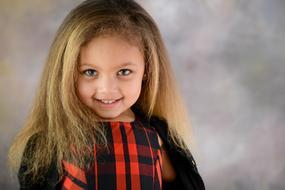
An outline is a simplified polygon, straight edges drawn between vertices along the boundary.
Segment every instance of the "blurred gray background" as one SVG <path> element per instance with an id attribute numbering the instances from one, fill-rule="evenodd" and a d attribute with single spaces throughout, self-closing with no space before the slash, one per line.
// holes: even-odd
<path id="1" fill-rule="evenodd" d="M 177 1 L 163 0 L 137 0 L 155 19 L 160 28 L 171 58 L 175 73 L 190 112 L 193 130 L 196 143 L 196 148 L 193 152 L 208 190 L 278 190 L 285 189 L 285 142 L 284 138 L 285 132 L 285 87 L 284 83 L 285 79 L 285 0 L 181 0 Z M 21 128 L 31 106 L 34 95 L 51 42 L 58 27 L 70 9 L 79 4 L 82 0 L 0 0 L 0 7 L 0 111 L 0 186 L 2 190 L 18 189 L 17 179 L 10 174 L 6 163 L 8 147 L 14 137 Z"/>

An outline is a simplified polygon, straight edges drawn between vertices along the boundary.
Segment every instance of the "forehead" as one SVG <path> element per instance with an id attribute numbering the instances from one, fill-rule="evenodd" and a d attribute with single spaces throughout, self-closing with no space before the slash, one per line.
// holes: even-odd
<path id="1" fill-rule="evenodd" d="M 80 54 L 80 65 L 106 66 L 116 66 L 124 64 L 133 65 L 144 64 L 144 57 L 143 53 L 139 47 L 133 43 L 131 43 L 127 40 L 121 37 L 115 36 L 99 36 L 101 37 L 96 37 L 90 40 L 88 43 L 81 47 Z"/>

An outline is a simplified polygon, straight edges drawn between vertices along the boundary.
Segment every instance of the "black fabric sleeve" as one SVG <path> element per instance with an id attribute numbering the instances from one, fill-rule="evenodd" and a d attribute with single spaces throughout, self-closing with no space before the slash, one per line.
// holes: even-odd
<path id="1" fill-rule="evenodd" d="M 36 139 L 36 137 L 31 137 L 26 146 L 23 154 L 21 163 L 20 167 L 18 171 L 18 178 L 19 182 L 20 190 L 54 190 L 61 189 L 62 183 L 58 181 L 59 177 L 57 171 L 56 165 L 53 161 L 48 170 L 47 171 L 43 171 L 37 181 L 32 181 L 32 179 L 31 174 L 26 174 L 27 170 L 28 172 L 28 167 L 25 161 L 25 160 L 30 158 L 31 156 L 30 154 L 34 148 L 34 143 Z"/>
<path id="2" fill-rule="evenodd" d="M 20 188 L 20 190 L 27 190 L 40 189 L 40 186 L 37 184 L 33 184 L 32 186 L 32 178 L 31 174 L 27 174 L 28 168 L 26 161 L 27 159 L 28 161 L 31 157 L 31 153 L 34 148 L 34 142 L 36 141 L 36 137 L 34 136 L 32 136 L 28 141 L 24 150 L 21 161 L 20 167 L 18 173 L 18 177 Z"/>

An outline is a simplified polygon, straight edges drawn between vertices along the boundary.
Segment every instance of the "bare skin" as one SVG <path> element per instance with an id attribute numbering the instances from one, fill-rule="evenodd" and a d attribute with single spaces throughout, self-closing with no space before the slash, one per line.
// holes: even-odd
<path id="1" fill-rule="evenodd" d="M 163 181 L 167 181 L 168 182 L 173 181 L 176 177 L 176 173 L 172 165 L 166 150 L 164 149 L 163 142 L 159 136 L 158 137 L 159 142 L 161 148 L 162 146 L 162 177 Z"/>

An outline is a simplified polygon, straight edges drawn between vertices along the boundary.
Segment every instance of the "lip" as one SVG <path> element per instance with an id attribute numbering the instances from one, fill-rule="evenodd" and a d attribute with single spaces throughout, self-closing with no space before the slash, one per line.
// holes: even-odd
<path id="1" fill-rule="evenodd" d="M 104 108 L 108 109 L 116 107 L 121 101 L 123 98 L 118 98 L 120 99 L 116 99 L 113 103 L 106 104 L 108 103 L 103 103 L 100 99 L 96 99 L 97 104 L 102 108 Z"/>

